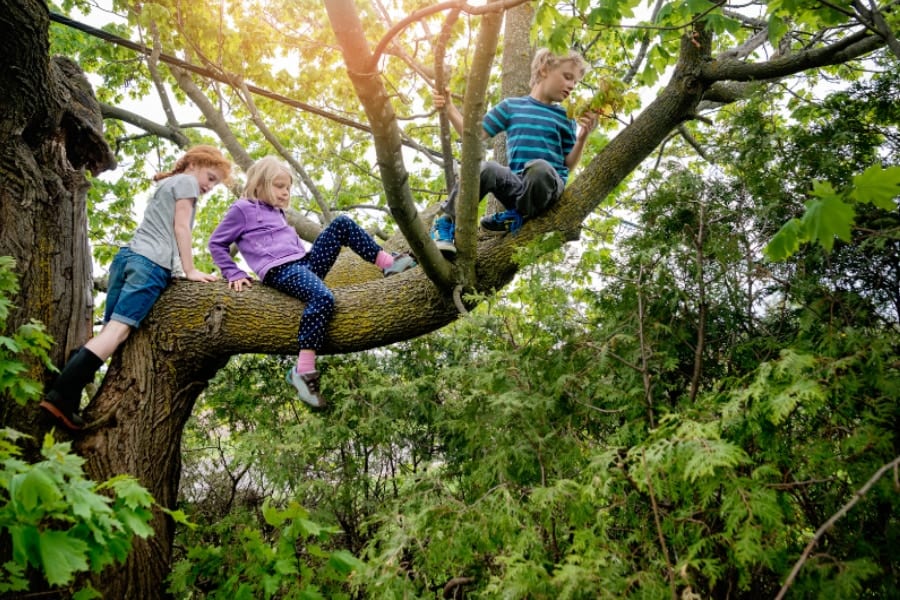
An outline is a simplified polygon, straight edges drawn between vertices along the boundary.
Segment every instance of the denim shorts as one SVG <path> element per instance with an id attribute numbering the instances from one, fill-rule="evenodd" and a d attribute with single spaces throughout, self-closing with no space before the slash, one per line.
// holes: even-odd
<path id="1" fill-rule="evenodd" d="M 127 247 L 121 247 L 110 266 L 104 323 L 114 320 L 136 328 L 147 315 L 156 301 L 167 286 L 171 278 L 171 271 L 162 267 L 149 259 L 132 251 Z"/>

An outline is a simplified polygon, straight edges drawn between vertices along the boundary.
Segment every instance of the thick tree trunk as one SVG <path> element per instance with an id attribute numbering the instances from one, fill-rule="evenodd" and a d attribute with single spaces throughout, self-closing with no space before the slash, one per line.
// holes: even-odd
<path id="1" fill-rule="evenodd" d="M 12 301 L 14 307 L 9 319 L 10 331 L 33 319 L 43 322 L 56 342 L 50 357 L 60 366 L 69 352 L 87 340 L 91 330 L 92 309 L 91 258 L 87 240 L 85 167 L 98 172 L 115 164 L 103 139 L 99 110 L 87 81 L 74 64 L 65 59 L 50 60 L 48 36 L 49 16 L 45 3 L 35 0 L 15 1 L 0 11 L 0 50 L 4 63 L 0 83 L 5 93 L 0 94 L 0 254 L 15 258 L 21 287 Z M 12 402 L 0 402 L 0 423 L 13 424 L 21 430 L 35 435 L 39 427 L 36 406 L 20 407 Z M 50 378 L 40 365 L 34 364 L 29 375 L 38 380 Z"/>

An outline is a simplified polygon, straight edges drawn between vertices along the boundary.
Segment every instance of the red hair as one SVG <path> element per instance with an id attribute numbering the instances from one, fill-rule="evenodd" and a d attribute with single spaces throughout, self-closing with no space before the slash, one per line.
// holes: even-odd
<path id="1" fill-rule="evenodd" d="M 196 145 L 187 150 L 184 155 L 177 160 L 172 170 L 165 172 L 161 172 L 153 177 L 153 181 L 159 181 L 166 178 L 183 172 L 191 166 L 216 168 L 221 171 L 223 178 L 223 182 L 227 183 L 230 179 L 231 175 L 232 166 L 231 162 L 227 160 L 220 150 L 210 145 Z"/>

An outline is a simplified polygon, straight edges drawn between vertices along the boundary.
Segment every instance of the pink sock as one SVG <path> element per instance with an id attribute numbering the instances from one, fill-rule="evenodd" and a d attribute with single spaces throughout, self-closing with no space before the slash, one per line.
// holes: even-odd
<path id="1" fill-rule="evenodd" d="M 315 366 L 316 354 L 314 350 L 300 350 L 295 368 L 298 373 L 307 373 L 315 370 Z"/>
<path id="2" fill-rule="evenodd" d="M 375 259 L 374 264 L 383 270 L 392 266 L 394 262 L 393 256 L 386 252 L 382 250 L 378 254 Z"/>

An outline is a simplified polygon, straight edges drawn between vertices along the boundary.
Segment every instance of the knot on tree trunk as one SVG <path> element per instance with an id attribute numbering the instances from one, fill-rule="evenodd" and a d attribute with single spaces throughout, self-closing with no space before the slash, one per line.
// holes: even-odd
<path id="1" fill-rule="evenodd" d="M 59 125 L 64 137 L 67 158 L 74 169 L 86 168 L 94 175 L 116 167 L 116 160 L 103 135 L 103 124 L 100 106 L 88 81 L 80 67 L 72 60 L 62 56 L 56 56 L 50 61 L 51 75 L 61 106 Z"/>

